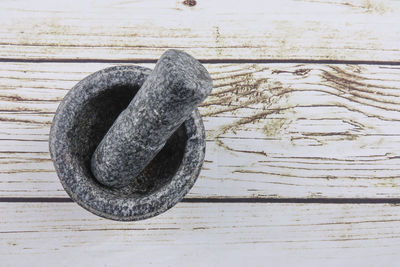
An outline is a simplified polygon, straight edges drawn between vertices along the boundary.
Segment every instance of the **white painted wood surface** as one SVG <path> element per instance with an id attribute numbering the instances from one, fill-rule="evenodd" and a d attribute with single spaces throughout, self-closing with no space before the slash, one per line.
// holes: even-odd
<path id="1" fill-rule="evenodd" d="M 18 266 L 36 265 L 34 266 L 80 266 L 84 265 L 103 266 L 293 266 L 396 266 L 398 262 L 398 251 L 400 240 L 400 206 L 382 205 L 326 204 L 322 209 L 320 204 L 232 204 L 217 205 L 208 203 L 181 203 L 171 210 L 153 219 L 135 223 L 114 222 L 96 217 L 72 203 L 53 203 L 9 204 L 1 203 L 0 255 L 3 265 Z"/>
<path id="2" fill-rule="evenodd" d="M 311 197 L 378 198 L 400 198 L 400 70 L 397 66 L 373 65 L 277 64 L 205 64 L 213 77 L 215 90 L 200 108 L 207 131 L 207 143 L 206 160 L 200 177 L 189 196 L 198 198 L 209 197 L 307 198 Z M 0 67 L 0 73 L 3 82 L 0 86 L 0 157 L 1 197 L 67 197 L 58 180 L 48 152 L 48 134 L 54 112 L 60 101 L 72 86 L 88 74 L 113 64 L 73 63 L 3 63 Z"/>
<path id="3" fill-rule="evenodd" d="M 376 60 L 395 61 L 400 59 L 398 40 L 400 33 L 400 23 L 399 19 L 400 5 L 399 1 L 367 0 L 300 1 L 294 0 L 268 1 L 252 0 L 241 1 L 219 0 L 198 0 L 195 6 L 184 5 L 181 0 L 126 1 L 114 0 L 92 0 L 26 1 L 4 0 L 0 2 L 0 25 L 2 25 L 0 47 L 0 57 L 14 59 L 109 59 L 113 60 L 142 59 L 157 59 L 166 48 L 181 48 L 201 59 L 305 59 Z"/>
<path id="4" fill-rule="evenodd" d="M 399 262 L 400 145 L 400 2 L 379 0 L 329 1 L 288 0 L 280 1 L 222 1 L 200 0 L 195 1 L 165 0 L 138 1 L 102 0 L 19 1 L 3 0 L 0 4 L 0 183 L 0 266 L 80 266 L 85 265 L 108 266 L 335 266 L 394 266 Z M 121 64 L 136 64 L 151 67 L 162 52 L 169 48 L 183 49 L 202 60 L 214 79 L 215 90 L 200 108 L 207 131 L 207 154 L 200 177 L 184 202 L 158 217 L 141 222 L 123 223 L 104 220 L 88 213 L 68 199 L 57 178 L 48 153 L 48 133 L 52 118 L 59 102 L 72 86 L 88 74 L 106 67 Z M 375 201 L 387 204 L 370 204 Z"/>

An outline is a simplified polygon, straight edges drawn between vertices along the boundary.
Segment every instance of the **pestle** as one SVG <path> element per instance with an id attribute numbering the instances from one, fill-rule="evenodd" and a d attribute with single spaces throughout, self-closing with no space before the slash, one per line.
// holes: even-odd
<path id="1" fill-rule="evenodd" d="M 121 188 L 131 183 L 138 175 L 144 169 L 163 147 L 168 139 L 210 93 L 212 89 L 212 81 L 208 72 L 199 61 L 184 52 L 176 50 L 167 50 L 156 63 L 155 67 L 125 110 L 121 112 L 96 149 L 91 159 L 91 170 L 96 179 L 103 185 L 114 188 Z"/>

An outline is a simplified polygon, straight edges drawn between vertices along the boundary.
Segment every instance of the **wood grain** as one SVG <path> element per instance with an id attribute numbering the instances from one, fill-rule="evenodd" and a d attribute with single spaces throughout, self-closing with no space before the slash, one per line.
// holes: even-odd
<path id="1" fill-rule="evenodd" d="M 280 1 L 144 0 L 127 1 L 115 0 L 46 1 L 2 0 L 0 4 L 0 203 L 0 250 L 1 266 L 239 266 L 395 266 L 399 261 L 400 234 L 399 230 L 400 210 L 398 205 L 370 203 L 400 203 L 400 34 L 400 2 L 393 0 L 284 0 Z M 68 90 L 88 74 L 109 66 L 133 63 L 152 67 L 161 54 L 168 48 L 182 49 L 203 61 L 213 77 L 215 90 L 200 109 L 207 132 L 207 152 L 201 175 L 186 199 L 167 212 L 149 220 L 131 223 L 114 222 L 97 217 L 70 202 L 57 177 L 48 152 L 48 133 L 55 110 Z M 343 204 L 314 204 L 310 202 L 339 203 Z"/>
<path id="2" fill-rule="evenodd" d="M 50 1 L 26 1 L 2 0 L 0 4 L 0 59 L 5 60 L 118 60 L 156 60 L 166 48 L 183 49 L 200 59 L 207 60 L 258 60 L 262 59 L 307 60 L 353 60 L 398 62 L 400 58 L 400 50 L 398 46 L 400 33 L 400 5 L 399 1 L 363 0 L 348 1 L 342 0 L 323 0 L 319 1 L 305 0 L 264 1 L 252 0 L 234 2 L 227 0 L 218 1 L 202 0 L 187 4 L 180 0 L 124 1 L 117 0 L 103 1 L 82 0 L 78 3 L 70 0 Z"/>
<path id="3" fill-rule="evenodd" d="M 214 79 L 214 92 L 200 108 L 207 131 L 207 147 L 206 158 L 200 177 L 188 196 L 194 198 L 391 198 L 400 198 L 400 79 L 400 70 L 399 66 L 372 65 L 285 64 L 205 64 Z M 56 176 L 48 152 L 48 132 L 54 112 L 63 97 L 74 84 L 90 73 L 114 64 L 85 63 L 2 63 L 0 67 L 1 82 L 0 88 L 0 197 L 67 197 Z M 141 64 L 150 67 L 154 65 Z"/>
<path id="4" fill-rule="evenodd" d="M 143 266 L 241 266 L 245 265 L 260 266 L 271 264 L 278 266 L 395 266 L 399 259 L 400 230 L 398 226 L 400 219 L 400 210 L 398 206 L 387 205 L 358 205 L 344 204 L 340 205 L 296 204 L 203 204 L 181 203 L 171 210 L 157 217 L 140 222 L 124 223 L 105 220 L 92 215 L 73 203 L 48 204 L 44 203 L 0 203 L 0 234 L 0 256 L 2 260 L 2 266 L 25 266 L 34 263 L 41 266 L 81 266 L 87 263 L 96 266 L 124 266 L 128 265 Z"/>

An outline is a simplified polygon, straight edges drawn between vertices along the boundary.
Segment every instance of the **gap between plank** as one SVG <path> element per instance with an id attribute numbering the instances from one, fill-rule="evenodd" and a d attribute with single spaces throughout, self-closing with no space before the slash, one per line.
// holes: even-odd
<path id="1" fill-rule="evenodd" d="M 271 63 L 283 63 L 306 64 L 346 64 L 369 65 L 390 65 L 395 66 L 400 65 L 400 61 L 381 61 L 359 60 L 335 60 L 323 59 L 319 60 L 305 59 L 199 59 L 200 62 L 204 64 L 239 64 L 252 63 L 256 64 Z M 156 63 L 158 59 L 83 59 L 85 58 L 77 59 L 52 59 L 40 58 L 34 59 L 12 58 L 0 58 L 0 62 L 9 63 L 15 62 L 16 63 L 130 63 L 137 64 Z"/>
<path id="2" fill-rule="evenodd" d="M 310 199 L 304 198 L 185 198 L 180 202 L 189 203 L 279 203 L 312 204 L 400 204 L 400 198 L 308 198 Z M 68 198 L 36 197 L 0 197 L 0 203 L 73 203 L 72 199 Z"/>

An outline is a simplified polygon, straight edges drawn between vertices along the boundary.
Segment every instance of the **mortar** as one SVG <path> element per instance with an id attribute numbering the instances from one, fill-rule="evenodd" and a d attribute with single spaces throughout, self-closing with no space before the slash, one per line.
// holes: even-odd
<path id="1" fill-rule="evenodd" d="M 128 106 L 151 72 L 151 69 L 135 66 L 118 66 L 105 69 L 92 74 L 85 78 L 70 90 L 58 107 L 51 127 L 49 144 L 51 157 L 62 185 L 73 201 L 95 214 L 110 219 L 124 221 L 132 221 L 144 219 L 160 214 L 178 203 L 190 190 L 198 177 L 204 160 L 205 150 L 205 132 L 203 122 L 196 107 L 183 124 L 172 134 L 162 149 L 138 176 L 126 186 L 119 188 L 114 188 L 103 185 L 95 178 L 91 170 L 91 158 L 98 145 L 121 112 Z"/>

